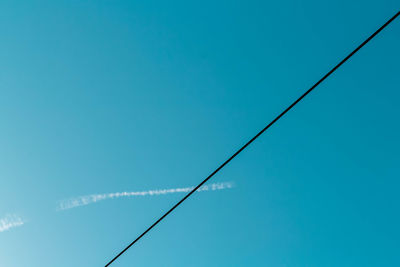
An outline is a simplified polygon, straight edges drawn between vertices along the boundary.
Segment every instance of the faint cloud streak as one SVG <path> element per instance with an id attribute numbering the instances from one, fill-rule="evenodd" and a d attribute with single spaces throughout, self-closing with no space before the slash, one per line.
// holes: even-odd
<path id="1" fill-rule="evenodd" d="M 162 195 L 178 193 L 188 193 L 196 187 L 192 186 L 192 187 L 177 188 L 167 189 L 160 189 L 144 191 L 128 192 L 122 192 L 102 194 L 95 194 L 83 196 L 78 197 L 59 201 L 57 208 L 58 211 L 70 209 L 91 204 L 100 201 L 108 199 L 112 199 L 124 197 L 136 197 L 147 196 Z M 203 185 L 196 191 L 200 192 L 205 191 L 214 191 L 228 189 L 234 187 L 234 182 L 223 182 L 221 183 L 215 183 L 208 185 Z"/>
<path id="2" fill-rule="evenodd" d="M 0 232 L 3 232 L 15 227 L 22 226 L 24 223 L 22 219 L 16 215 L 13 214 L 9 214 L 2 218 L 0 218 Z"/>

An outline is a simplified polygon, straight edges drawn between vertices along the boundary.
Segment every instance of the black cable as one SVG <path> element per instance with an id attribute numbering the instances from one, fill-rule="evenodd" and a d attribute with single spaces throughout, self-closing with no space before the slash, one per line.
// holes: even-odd
<path id="1" fill-rule="evenodd" d="M 238 150 L 228 159 L 223 163 L 214 171 L 198 185 L 177 203 L 148 228 L 109 262 L 104 266 L 107 267 L 112 263 L 125 252 L 134 244 L 151 230 L 155 226 L 176 208 L 191 195 L 212 177 L 255 140 L 276 122 L 306 96 L 321 83 L 335 71 L 344 63 L 373 38 L 387 26 L 395 19 L 400 15 L 400 10 L 376 31 L 371 35 L 354 50 L 341 61 L 326 74 L 309 89 L 289 106 L 274 119 L 264 128 L 259 132 L 244 145 Z"/>

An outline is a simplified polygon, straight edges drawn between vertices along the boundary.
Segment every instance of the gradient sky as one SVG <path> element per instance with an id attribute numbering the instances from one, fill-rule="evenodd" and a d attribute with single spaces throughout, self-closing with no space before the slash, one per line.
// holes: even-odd
<path id="1" fill-rule="evenodd" d="M 2 0 L 0 6 L 0 218 L 21 218 L 25 224 L 0 232 L 0 267 L 41 267 L 102 266 L 184 195 L 180 194 L 114 199 L 62 211 L 56 211 L 58 200 L 84 195 L 193 186 L 198 183 L 283 109 L 389 18 L 399 10 L 399 2 L 394 0 L 284 1 L 90 1 L 74 0 L 16 1 Z M 317 267 L 324 266 L 400 266 L 400 219 L 399 210 L 400 144 L 399 107 L 400 87 L 400 20 L 396 20 L 292 111 L 217 175 L 212 182 L 233 181 L 236 186 L 230 189 L 195 194 L 116 262 L 114 266 L 188 267 L 213 266 Z"/>

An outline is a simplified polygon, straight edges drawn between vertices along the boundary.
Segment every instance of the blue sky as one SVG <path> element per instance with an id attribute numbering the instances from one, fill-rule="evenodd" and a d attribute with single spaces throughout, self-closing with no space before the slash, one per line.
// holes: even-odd
<path id="1" fill-rule="evenodd" d="M 11 267 L 40 266 L 102 266 L 184 195 L 179 193 L 174 194 L 112 199 L 57 212 L 58 201 L 86 195 L 189 187 L 198 183 L 268 122 L 399 9 L 398 1 L 248 1 L 5 1 L 0 2 L 0 220 L 23 220 L 24 224 L 0 232 L 0 266 Z M 279 266 L 285 267 L 338 266 L 399 266 L 400 217 L 399 212 L 400 108 L 398 104 L 400 84 L 400 20 L 393 23 L 292 111 L 215 177 L 212 183 L 234 182 L 233 188 L 195 194 L 116 262 L 115 266 Z"/>

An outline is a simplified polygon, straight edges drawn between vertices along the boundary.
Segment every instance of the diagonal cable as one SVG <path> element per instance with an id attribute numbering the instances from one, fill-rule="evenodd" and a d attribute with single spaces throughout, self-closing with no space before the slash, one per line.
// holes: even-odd
<path id="1" fill-rule="evenodd" d="M 145 235 L 161 221 L 197 190 L 218 172 L 233 159 L 275 123 L 298 103 L 319 85 L 357 52 L 379 33 L 394 20 L 400 15 L 400 11 L 399 11 L 372 34 L 355 49 L 343 59 L 327 73 L 310 88 L 282 112 L 266 126 L 260 131 L 244 145 L 239 149 L 199 184 L 164 214 L 141 234 L 110 261 L 104 266 L 107 267 L 110 265 L 133 245 Z"/>

